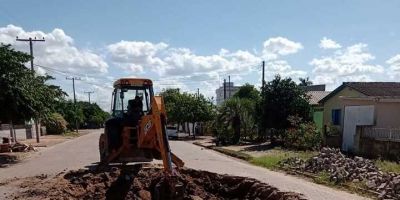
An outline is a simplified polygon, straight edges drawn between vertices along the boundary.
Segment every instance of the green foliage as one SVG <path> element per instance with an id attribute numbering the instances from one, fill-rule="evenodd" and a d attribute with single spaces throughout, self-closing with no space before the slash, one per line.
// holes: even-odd
<path id="1" fill-rule="evenodd" d="M 265 155 L 260 157 L 255 157 L 249 161 L 253 164 L 264 167 L 270 169 L 277 169 L 280 167 L 279 162 L 280 162 L 287 159 L 295 157 L 306 160 L 318 154 L 318 152 L 312 151 L 293 151 L 285 149 L 279 148 L 273 148 L 275 149 L 270 149 L 268 154 Z"/>
<path id="2" fill-rule="evenodd" d="M 236 98 L 232 98 L 225 101 L 218 109 L 217 115 L 215 119 L 214 126 L 214 134 L 222 144 L 237 144 L 241 138 L 246 138 L 253 139 L 257 129 L 256 124 L 254 118 L 255 108 L 255 104 L 252 100 L 243 98 L 244 99 Z"/>
<path id="3" fill-rule="evenodd" d="M 250 155 L 239 151 L 236 151 L 220 147 L 213 147 L 212 149 L 221 153 L 237 158 L 248 161 L 249 161 L 253 158 Z"/>
<path id="4" fill-rule="evenodd" d="M 311 108 L 308 102 L 309 98 L 304 90 L 293 81 L 289 78 L 282 79 L 278 74 L 274 80 L 267 83 L 263 89 L 262 94 L 262 99 L 259 107 L 261 111 L 260 124 L 263 129 L 267 129 L 278 130 L 278 131 L 271 131 L 281 133 L 285 131 L 279 131 L 290 127 L 290 122 L 287 120 L 289 116 L 293 115 L 293 116 L 297 115 L 306 121 L 310 120 L 310 117 L 309 113 Z M 273 142 L 274 140 L 274 135 L 270 135 Z"/>
<path id="5" fill-rule="evenodd" d="M 72 130 L 76 128 L 75 125 L 75 121 L 76 119 L 80 128 L 98 128 L 102 127 L 104 123 L 109 117 L 109 113 L 104 111 L 95 103 L 90 104 L 87 102 L 78 101 L 75 108 L 74 102 L 71 100 L 61 100 L 57 106 L 57 110 L 65 119 L 68 123 L 68 129 Z"/>
<path id="6" fill-rule="evenodd" d="M 313 82 L 309 80 L 309 77 L 305 77 L 307 78 L 299 78 L 300 84 L 299 82 L 299 86 L 309 86 L 313 84 Z"/>
<path id="7" fill-rule="evenodd" d="M 226 100 L 217 110 L 217 114 L 214 120 L 213 126 L 214 130 L 213 129 L 214 134 L 222 145 L 227 144 L 234 144 L 238 143 L 242 139 L 253 140 L 257 135 L 258 128 L 257 125 L 257 116 L 256 107 L 260 101 L 260 94 L 258 90 L 252 85 L 246 83 L 245 85 L 241 86 L 231 99 Z"/>
<path id="8" fill-rule="evenodd" d="M 53 79 L 51 76 L 38 76 L 33 74 L 24 64 L 30 60 L 30 56 L 22 52 L 16 51 L 9 45 L 0 44 L 0 115 L 0 120 L 6 122 L 10 121 L 19 122 L 33 118 L 47 118 L 50 114 L 54 112 L 55 106 L 58 100 L 62 98 L 66 94 L 57 86 L 45 84 L 47 81 Z"/>
<path id="9" fill-rule="evenodd" d="M 261 100 L 260 99 L 260 93 L 254 86 L 249 84 L 250 83 L 246 83 L 246 84 L 240 87 L 239 90 L 232 96 L 234 97 L 242 99 L 249 99 L 255 101 Z"/>
<path id="10" fill-rule="evenodd" d="M 200 94 L 199 96 L 192 94 L 186 93 L 182 93 L 177 89 L 167 89 L 160 93 L 162 97 L 163 95 L 165 105 L 166 107 L 167 115 L 169 123 L 174 123 L 181 124 L 185 122 L 191 122 L 193 123 L 198 122 L 206 122 L 212 120 L 214 116 L 215 109 L 211 101 Z"/>
<path id="11" fill-rule="evenodd" d="M 319 150 L 322 144 L 322 136 L 320 132 L 313 122 L 306 122 L 302 123 L 300 118 L 296 116 L 290 116 L 288 121 L 291 121 L 293 127 L 289 128 L 286 132 L 285 136 L 284 137 L 284 145 L 289 148 L 293 148 L 299 150 Z"/>
<path id="12" fill-rule="evenodd" d="M 392 172 L 400 174 L 400 164 L 398 162 L 383 160 L 376 160 L 375 163 L 377 167 L 381 170 L 385 172 Z"/>
<path id="13" fill-rule="evenodd" d="M 61 114 L 57 113 L 52 113 L 44 122 L 45 127 L 46 125 L 46 130 L 48 134 L 62 134 L 66 132 L 67 130 L 67 121 L 63 118 Z"/>
<path id="14" fill-rule="evenodd" d="M 84 122 L 84 117 L 82 109 L 78 109 L 80 108 L 78 107 L 75 108 L 74 102 L 71 100 L 60 100 L 58 104 L 56 109 L 58 113 L 60 113 L 68 123 L 68 129 L 72 130 L 75 129 L 75 123 L 76 119 L 79 125 L 80 124 Z"/>
<path id="15" fill-rule="evenodd" d="M 86 128 L 99 128 L 103 126 L 104 122 L 108 119 L 110 115 L 106 112 L 101 109 L 96 103 L 81 102 L 77 102 L 78 109 L 82 111 L 83 117 L 83 122 L 81 123 L 81 127 Z"/>

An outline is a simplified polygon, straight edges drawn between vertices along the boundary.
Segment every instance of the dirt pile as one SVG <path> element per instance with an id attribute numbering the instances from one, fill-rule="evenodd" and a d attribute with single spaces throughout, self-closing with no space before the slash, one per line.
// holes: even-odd
<path id="1" fill-rule="evenodd" d="M 183 199 L 187 200 L 214 199 L 293 199 L 304 199 L 299 194 L 287 192 L 282 192 L 275 188 L 253 179 L 223 175 L 202 171 L 198 171 L 190 169 L 182 169 L 174 182 L 179 186 L 174 193 L 168 192 L 169 187 L 166 187 L 166 180 L 161 169 L 157 168 L 142 168 L 136 167 L 121 170 L 118 168 L 114 167 L 105 170 L 99 171 L 84 170 L 72 171 L 65 174 L 60 174 L 55 177 L 49 178 L 45 176 L 41 176 L 27 179 L 21 182 L 19 186 L 25 189 L 19 193 L 11 195 L 8 199 Z M 178 194 L 172 198 L 171 194 Z"/>
<path id="2" fill-rule="evenodd" d="M 341 153 L 339 149 L 329 148 L 323 148 L 318 155 L 308 160 L 302 160 L 296 157 L 287 159 L 280 163 L 281 167 L 304 171 L 316 174 L 320 172 L 328 172 L 330 176 L 330 181 L 339 184 L 344 182 L 365 183 L 367 188 L 376 192 L 379 193 L 379 198 L 384 199 L 400 199 L 400 174 L 381 172 L 371 160 L 359 157 L 350 158 Z"/>

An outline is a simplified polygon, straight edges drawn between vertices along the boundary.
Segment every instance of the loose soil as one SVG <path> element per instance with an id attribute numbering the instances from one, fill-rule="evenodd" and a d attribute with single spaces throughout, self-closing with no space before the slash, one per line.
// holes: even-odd
<path id="1" fill-rule="evenodd" d="M 37 199 L 178 199 L 191 200 L 210 199 L 214 200 L 225 199 L 269 199 L 273 200 L 288 199 L 305 199 L 297 193 L 279 191 L 278 189 L 250 178 L 222 175 L 204 171 L 199 171 L 186 168 L 181 169 L 174 178 L 166 178 L 161 168 L 152 166 L 148 167 L 143 167 L 139 165 L 134 166 L 114 167 L 109 167 L 101 170 L 83 169 L 59 174 L 53 177 L 43 175 L 21 179 L 15 179 L 5 184 L 11 184 L 20 188 L 19 192 L 10 195 L 7 199 L 13 199 L 17 200 L 24 199 L 30 200 Z M 176 185 L 172 191 L 170 185 Z"/>

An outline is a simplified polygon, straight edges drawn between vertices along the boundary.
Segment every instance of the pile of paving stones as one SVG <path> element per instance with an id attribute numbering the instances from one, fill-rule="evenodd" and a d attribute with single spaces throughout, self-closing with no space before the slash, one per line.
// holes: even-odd
<path id="1" fill-rule="evenodd" d="M 379 193 L 379 198 L 386 199 L 400 199 L 400 174 L 383 172 L 379 170 L 371 160 L 359 157 L 350 158 L 341 153 L 339 149 L 329 148 L 323 148 L 318 155 L 307 160 L 302 160 L 296 157 L 287 159 L 280 162 L 280 166 L 283 168 L 294 170 L 307 172 L 316 174 L 320 172 L 329 172 L 330 180 L 331 181 L 337 184 L 347 182 L 360 183 L 358 182 L 364 183 L 368 189 Z"/>

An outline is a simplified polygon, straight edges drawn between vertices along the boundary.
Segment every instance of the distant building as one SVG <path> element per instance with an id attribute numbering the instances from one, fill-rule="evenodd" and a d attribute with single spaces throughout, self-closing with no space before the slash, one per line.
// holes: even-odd
<path id="1" fill-rule="evenodd" d="M 217 105 L 221 105 L 223 103 L 225 99 L 230 99 L 229 98 L 231 97 L 239 90 L 240 86 L 234 86 L 234 83 L 232 82 L 226 82 L 225 85 L 225 98 L 224 100 L 224 86 L 222 86 L 217 89 L 216 90 L 216 101 Z"/>

